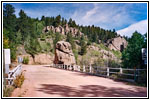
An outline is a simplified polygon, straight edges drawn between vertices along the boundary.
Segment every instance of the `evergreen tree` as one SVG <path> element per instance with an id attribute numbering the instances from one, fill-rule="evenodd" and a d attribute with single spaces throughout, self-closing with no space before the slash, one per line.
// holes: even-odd
<path id="1" fill-rule="evenodd" d="M 87 46 L 84 39 L 84 36 L 82 35 L 80 43 L 81 49 L 80 54 L 83 55 L 87 53 L 87 49 L 86 51 Z"/>
<path id="2" fill-rule="evenodd" d="M 140 33 L 136 32 L 135 31 L 130 39 L 129 39 L 127 48 L 124 50 L 122 55 L 123 65 L 125 67 L 132 68 L 136 68 L 134 67 L 138 68 L 142 67 L 142 58 L 141 49 L 143 48 L 144 44 L 144 38 Z"/>
<path id="3" fill-rule="evenodd" d="M 40 21 L 36 21 L 32 24 L 34 24 L 34 28 L 35 32 L 38 36 L 42 33 L 42 31 L 44 28 L 44 22 L 42 21 L 38 22 Z"/>
<path id="4" fill-rule="evenodd" d="M 45 22 L 45 16 L 42 16 L 41 18 L 42 19 L 40 20 Z"/>
<path id="5" fill-rule="evenodd" d="M 17 32 L 16 33 L 16 44 L 21 44 L 22 38 L 22 36 L 20 30 Z"/>
<path id="6" fill-rule="evenodd" d="M 72 25 L 72 19 L 70 17 L 68 24 L 71 28 Z"/>
<path id="7" fill-rule="evenodd" d="M 66 41 L 70 43 L 72 47 L 72 49 L 76 49 L 76 44 L 75 46 L 74 38 L 73 38 L 71 33 L 69 33 L 68 32 Z"/>
<path id="8" fill-rule="evenodd" d="M 16 30 L 16 17 L 14 13 L 15 13 L 15 9 L 12 5 L 8 4 L 6 4 L 5 6 L 4 4 L 3 15 L 3 26 L 9 33 L 6 35 L 9 36 L 5 38 L 10 38 L 8 39 L 12 42 L 16 39 L 14 38 L 13 38 L 15 34 Z"/>
<path id="9" fill-rule="evenodd" d="M 29 34 L 30 33 L 29 30 L 30 27 L 29 26 L 28 18 L 26 14 L 23 10 L 20 10 L 19 15 L 18 23 L 17 27 L 18 31 L 20 30 L 22 37 L 22 43 L 24 43 L 26 38 Z"/>
<path id="10" fill-rule="evenodd" d="M 57 16 L 56 17 L 54 23 L 54 27 L 58 27 L 60 25 L 61 21 L 61 16 L 59 15 Z"/>
<path id="11" fill-rule="evenodd" d="M 61 33 L 56 32 L 55 37 L 53 41 L 54 49 L 56 47 L 56 43 L 61 40 L 62 40 L 62 38 L 60 34 Z"/>

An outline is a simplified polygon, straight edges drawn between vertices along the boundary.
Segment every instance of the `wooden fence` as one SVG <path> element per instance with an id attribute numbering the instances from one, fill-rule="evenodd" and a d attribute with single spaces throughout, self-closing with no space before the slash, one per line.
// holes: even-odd
<path id="1" fill-rule="evenodd" d="M 143 71 L 146 71 L 146 69 L 135 69 L 119 68 L 114 68 L 106 67 L 90 66 L 85 66 L 81 67 L 77 65 L 68 65 L 58 64 L 54 64 L 50 66 L 61 69 L 69 70 L 73 71 L 77 71 L 90 74 L 94 75 L 101 76 L 105 77 L 118 79 L 131 82 L 135 82 L 139 77 L 141 77 L 140 73 Z"/>
<path id="2" fill-rule="evenodd" d="M 8 76 L 9 77 L 5 79 L 8 80 L 8 85 L 13 85 L 14 78 L 15 80 L 17 76 L 21 74 L 22 70 L 22 65 L 21 64 L 19 65 L 15 68 L 14 69 L 9 71 Z"/>

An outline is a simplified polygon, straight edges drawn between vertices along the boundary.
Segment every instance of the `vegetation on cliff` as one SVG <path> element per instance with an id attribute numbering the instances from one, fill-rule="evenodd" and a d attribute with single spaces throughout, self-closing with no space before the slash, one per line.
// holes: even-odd
<path id="1" fill-rule="evenodd" d="M 104 50 L 102 51 L 107 51 L 114 54 L 118 59 L 120 59 L 122 55 L 123 65 L 124 66 L 131 66 L 132 69 L 135 66 L 140 66 L 142 65 L 141 54 L 141 48 L 145 47 L 146 49 L 146 37 L 136 32 L 135 32 L 131 38 L 125 38 L 128 40 L 129 44 L 122 54 L 118 51 L 108 50 L 110 49 L 103 45 L 105 44 L 108 39 L 110 39 L 114 38 L 118 36 L 115 30 L 116 29 L 110 30 L 106 30 L 102 28 L 93 25 L 91 26 L 83 26 L 77 25 L 75 21 L 70 18 L 69 21 L 59 15 L 55 17 L 48 17 L 42 16 L 41 19 L 36 18 L 32 18 L 28 16 L 27 15 L 23 10 L 20 10 L 18 19 L 15 14 L 15 9 L 12 5 L 8 4 L 4 4 L 3 15 L 3 47 L 6 48 L 10 48 L 11 50 L 11 56 L 12 60 L 16 60 L 16 49 L 18 45 L 23 45 L 25 48 L 26 52 L 30 54 L 34 59 L 34 54 L 41 53 L 54 52 L 55 45 L 58 41 L 63 40 L 68 41 L 72 46 L 73 52 L 78 63 L 78 58 L 82 57 L 83 62 L 87 62 L 86 59 L 90 59 L 86 54 L 88 53 L 87 48 L 94 43 L 95 43 L 97 47 L 98 47 Z M 70 33 L 65 36 L 58 33 L 52 33 L 54 32 L 50 31 L 47 33 L 42 33 L 43 28 L 51 25 L 55 27 L 61 26 L 63 27 L 67 24 L 71 27 L 75 28 L 82 32 L 83 34 L 82 36 L 74 37 L 73 37 L 71 33 Z M 93 50 L 89 52 L 91 56 L 92 57 L 96 57 L 100 58 L 105 55 L 101 53 Z M 95 64 L 99 64 L 103 65 L 107 62 L 108 65 L 108 62 L 103 59 L 97 59 Z M 111 63 L 115 63 L 115 61 L 110 60 Z M 108 56 L 110 56 L 109 53 Z M 112 65 L 113 66 L 116 64 Z"/>

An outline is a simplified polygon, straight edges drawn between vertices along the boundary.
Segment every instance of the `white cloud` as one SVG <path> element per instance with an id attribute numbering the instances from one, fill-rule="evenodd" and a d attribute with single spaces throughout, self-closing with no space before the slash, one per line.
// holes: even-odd
<path id="1" fill-rule="evenodd" d="M 87 9 L 86 8 L 86 4 L 81 10 L 81 8 L 76 10 L 72 16 L 72 20 L 73 19 L 78 23 L 76 24 L 85 25 L 93 25 L 91 24 L 97 25 L 103 28 L 108 29 L 118 28 L 119 30 L 119 27 L 123 27 L 125 25 L 129 25 L 135 22 L 135 20 L 131 18 L 131 15 L 127 13 L 129 12 L 127 11 L 130 5 L 125 5 L 113 4 L 109 5 L 111 4 L 93 4 L 93 8 Z"/>
<path id="2" fill-rule="evenodd" d="M 94 4 L 94 8 L 86 12 L 85 16 L 83 16 L 84 21 L 85 20 L 88 20 L 92 15 L 96 14 L 98 9 L 98 5 L 96 4 Z"/>
<path id="3" fill-rule="evenodd" d="M 117 33 L 121 35 L 122 37 L 124 35 L 130 37 L 132 36 L 132 33 L 136 31 L 142 33 L 140 34 L 145 34 L 147 31 L 147 20 L 143 20 L 141 21 L 136 23 L 129 26 L 128 27 L 117 31 Z"/>

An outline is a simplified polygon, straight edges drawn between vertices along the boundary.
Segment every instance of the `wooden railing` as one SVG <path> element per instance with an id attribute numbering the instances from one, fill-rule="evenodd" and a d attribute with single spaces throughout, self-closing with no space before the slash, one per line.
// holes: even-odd
<path id="1" fill-rule="evenodd" d="M 131 82 L 135 82 L 137 79 L 137 78 L 141 77 L 140 74 L 142 71 L 146 71 L 146 69 L 135 69 L 119 68 L 114 68 L 106 67 L 90 66 L 85 66 L 81 67 L 77 65 L 68 65 L 58 64 L 54 64 L 50 66 L 61 69 L 69 70 L 73 71 L 77 71 L 90 74 L 100 76 L 111 78 L 117 77 L 117 79 L 118 79 Z"/>
<path id="2" fill-rule="evenodd" d="M 15 80 L 17 76 L 21 74 L 22 70 L 22 65 L 21 64 L 19 65 L 15 68 L 14 69 L 9 71 L 8 76 L 9 77 L 5 79 L 8 80 L 8 85 L 13 85 L 14 78 Z"/>

